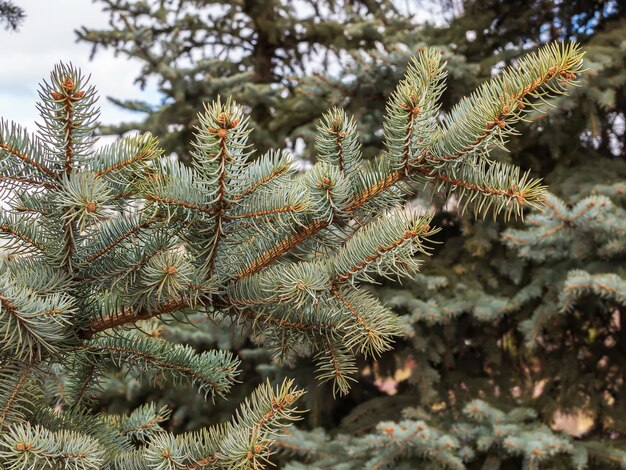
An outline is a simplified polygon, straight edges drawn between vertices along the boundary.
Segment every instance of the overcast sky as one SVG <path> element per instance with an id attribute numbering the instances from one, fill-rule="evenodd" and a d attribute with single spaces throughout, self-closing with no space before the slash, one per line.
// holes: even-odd
<path id="1" fill-rule="evenodd" d="M 72 63 L 91 75 L 91 79 L 100 93 L 101 122 L 109 124 L 133 119 L 133 113 L 123 111 L 106 100 L 106 96 L 122 98 L 144 99 L 154 103 L 160 99 L 154 88 L 143 91 L 132 82 L 139 72 L 139 63 L 130 61 L 123 57 L 114 57 L 112 52 L 100 50 L 93 61 L 89 61 L 91 47 L 85 43 L 76 43 L 74 30 L 82 26 L 101 28 L 106 26 L 109 17 L 101 11 L 101 6 L 89 0 L 15 0 L 16 4 L 24 8 L 27 16 L 19 31 L 15 33 L 0 29 L 0 56 L 2 60 L 0 75 L 0 117 L 15 121 L 34 131 L 34 122 L 39 120 L 35 105 L 38 98 L 37 91 L 40 80 L 48 77 L 53 66 L 60 61 Z"/>

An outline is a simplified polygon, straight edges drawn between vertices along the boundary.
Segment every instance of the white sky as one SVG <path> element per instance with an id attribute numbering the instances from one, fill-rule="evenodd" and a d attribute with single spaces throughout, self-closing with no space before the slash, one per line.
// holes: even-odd
<path id="1" fill-rule="evenodd" d="M 133 82 L 141 67 L 138 62 L 128 60 L 122 56 L 114 57 L 112 52 L 100 49 L 93 61 L 89 61 L 91 46 L 86 43 L 76 43 L 75 29 L 84 26 L 105 28 L 109 16 L 101 11 L 101 5 L 88 0 L 15 0 L 16 4 L 24 8 L 27 16 L 19 31 L 15 33 L 0 29 L 0 55 L 2 62 L 0 69 L 0 116 L 25 126 L 32 132 L 36 130 L 34 122 L 39 120 L 35 105 L 38 98 L 37 92 L 39 83 L 43 78 L 47 79 L 54 64 L 63 61 L 79 67 L 87 74 L 91 74 L 91 83 L 95 84 L 100 95 L 101 121 L 106 124 L 133 120 L 142 116 L 134 113 L 123 111 L 108 101 L 105 97 L 143 99 L 156 104 L 160 99 L 155 87 L 142 91 Z"/>

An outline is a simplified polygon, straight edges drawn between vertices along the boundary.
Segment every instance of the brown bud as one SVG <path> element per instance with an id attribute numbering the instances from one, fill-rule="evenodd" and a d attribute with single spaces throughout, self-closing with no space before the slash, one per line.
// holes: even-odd
<path id="1" fill-rule="evenodd" d="M 72 97 L 74 100 L 78 100 L 82 99 L 85 95 L 85 92 L 83 91 L 78 91 L 72 95 Z"/>
<path id="2" fill-rule="evenodd" d="M 335 185 L 329 177 L 324 177 L 321 182 L 315 185 L 317 188 L 324 189 L 329 189 L 333 187 Z"/>
<path id="3" fill-rule="evenodd" d="M 411 108 L 411 113 L 415 116 L 416 116 L 421 112 L 421 108 L 418 106 L 414 106 L 416 107 Z"/>
<path id="4" fill-rule="evenodd" d="M 263 450 L 263 446 L 259 444 L 256 444 L 254 447 L 254 451 L 256 454 L 260 454 Z"/>
<path id="5" fill-rule="evenodd" d="M 87 201 L 85 205 L 86 208 L 89 213 L 93 213 L 96 212 L 97 208 L 97 206 L 95 202 L 91 201 Z"/>
<path id="6" fill-rule="evenodd" d="M 222 127 L 227 127 L 227 126 L 229 123 L 229 116 L 227 113 L 221 112 L 217 117 L 217 121 L 220 125 Z"/>
<path id="7" fill-rule="evenodd" d="M 501 129 L 504 129 L 506 125 L 506 122 L 503 120 L 499 120 L 498 125 Z"/>
<path id="8" fill-rule="evenodd" d="M 59 101 L 65 98 L 64 97 L 62 94 L 61 94 L 55 91 L 52 91 L 51 93 L 51 97 L 55 100 Z"/>
<path id="9" fill-rule="evenodd" d="M 173 266 L 163 265 L 163 270 L 169 275 L 173 275 L 177 273 L 177 269 L 176 266 Z"/>
<path id="10" fill-rule="evenodd" d="M 162 457 L 167 458 L 169 459 L 170 455 L 169 451 L 166 449 L 162 451 L 161 454 Z"/>
<path id="11" fill-rule="evenodd" d="M 18 442 L 16 445 L 16 450 L 20 452 L 23 452 L 28 451 L 32 448 L 32 444 L 29 442 Z"/>
<path id="12" fill-rule="evenodd" d="M 75 87 L 75 84 L 71 77 L 67 76 L 69 77 L 65 77 L 61 85 L 67 91 L 73 91 Z"/>
<path id="13" fill-rule="evenodd" d="M 222 128 L 223 129 L 219 129 L 218 134 L 217 132 L 219 138 L 221 139 L 225 139 L 227 136 L 227 130 Z"/>

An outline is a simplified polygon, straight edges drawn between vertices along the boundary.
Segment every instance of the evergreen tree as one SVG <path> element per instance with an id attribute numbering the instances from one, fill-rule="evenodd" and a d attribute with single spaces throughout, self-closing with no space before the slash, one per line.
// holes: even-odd
<path id="1" fill-rule="evenodd" d="M 366 158 L 380 152 L 384 100 L 405 71 L 408 54 L 430 44 L 443 51 L 452 79 L 441 100 L 444 112 L 485 78 L 515 60 L 524 51 L 536 49 L 544 41 L 573 39 L 584 42 L 590 74 L 569 100 L 558 104 L 563 113 L 544 110 L 528 115 L 534 125 L 521 124 L 525 139 L 514 139 L 508 144 L 517 165 L 548 182 L 551 191 L 545 216 L 530 216 L 543 230 L 505 231 L 505 224 L 475 219 L 444 194 L 435 198 L 435 222 L 444 229 L 435 236 L 446 243 L 426 266 L 425 273 L 405 283 L 403 289 L 388 285 L 374 293 L 405 318 L 407 336 L 376 363 L 358 363 L 359 370 L 368 367 L 379 381 L 411 366 L 409 380 L 400 383 L 398 396 L 364 401 L 377 392 L 369 380 L 361 380 L 344 403 L 327 400 L 322 389 L 308 407 L 312 409 L 310 424 L 333 425 L 345 410 L 337 409 L 357 405 L 332 433 L 362 433 L 382 421 L 401 418 L 402 408 L 421 406 L 432 424 L 443 430 L 464 419 L 466 405 L 479 397 L 507 412 L 516 407 L 534 408 L 537 418 L 532 426 L 553 425 L 555 417 L 566 413 L 582 414 L 593 423 L 580 442 L 591 456 L 605 456 L 597 464 L 602 468 L 608 459 L 618 462 L 623 457 L 613 446 L 623 436 L 621 334 L 623 260 L 622 239 L 624 155 L 624 27 L 625 2 L 596 0 L 550 1 L 468 0 L 456 3 L 460 16 L 444 27 L 417 28 L 413 23 L 395 30 L 387 28 L 380 45 L 359 48 L 343 58 L 342 73 L 328 71 L 299 78 L 285 101 L 287 108 L 275 108 L 274 122 L 291 121 L 293 109 L 309 109 L 311 117 L 327 106 L 339 105 L 357 116 Z M 522 463 L 518 456 L 493 449 L 475 454 L 474 464 L 496 461 Z M 301 123 L 291 134 L 311 141 L 313 125 Z M 301 362 L 291 374 L 306 375 L 311 367 Z M 510 155 L 495 151 L 494 159 L 510 163 Z M 439 410 L 442 402 L 448 411 L 431 416 L 432 406 Z M 339 463 L 353 443 L 336 454 Z M 567 457 L 558 461 L 569 468 L 574 463 Z"/>
<path id="2" fill-rule="evenodd" d="M 8 208 L 0 213 L 0 232 L 7 241 L 8 256 L 2 258 L 0 380 L 0 461 L 6 468 L 264 468 L 278 433 L 299 415 L 294 405 L 302 392 L 288 381 L 277 387 L 260 386 L 229 423 L 175 436 L 163 428 L 169 411 L 149 403 L 127 415 L 111 415 L 98 406 L 98 387 L 105 387 L 111 374 L 162 385 L 191 386 L 206 398 L 226 395 L 237 378 L 239 361 L 227 351 L 199 352 L 159 337 L 160 323 L 183 322 L 205 317 L 245 327 L 278 358 L 315 354 L 319 379 L 331 381 L 337 393 L 346 393 L 356 371 L 355 356 L 376 357 L 389 350 L 402 329 L 395 314 L 362 286 L 376 276 L 401 277 L 417 271 L 435 233 L 430 215 L 402 205 L 405 196 L 428 182 L 454 192 L 476 212 L 521 216 L 526 207 L 542 204 L 545 187 L 513 166 L 488 160 L 491 149 L 504 146 L 516 123 L 551 96 L 561 94 L 580 70 L 582 54 L 576 45 L 552 45 L 526 57 L 464 99 L 439 123 L 437 119 L 445 72 L 440 53 L 427 48 L 418 55 L 390 99 L 383 125 L 386 153 L 372 162 L 362 162 L 355 122 L 340 109 L 332 109 L 322 118 L 316 143 L 319 162 L 306 172 L 296 173 L 288 153 L 271 151 L 252 161 L 249 119 L 233 100 L 214 100 L 198 117 L 191 168 L 163 155 L 155 138 L 147 134 L 125 138 L 109 146 L 96 149 L 97 112 L 95 91 L 76 68 L 59 64 L 41 89 L 39 108 L 43 121 L 37 136 L 3 120 L 0 129 L 0 182 Z"/>

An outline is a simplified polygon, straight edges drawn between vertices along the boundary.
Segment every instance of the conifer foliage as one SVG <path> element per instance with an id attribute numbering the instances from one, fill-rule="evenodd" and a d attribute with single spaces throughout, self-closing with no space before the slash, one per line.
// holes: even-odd
<path id="1" fill-rule="evenodd" d="M 240 408 L 231 422 L 192 433 L 173 435 L 165 430 L 169 412 L 149 403 L 125 417 L 96 412 L 97 392 L 110 373 L 120 373 L 161 386 L 192 387 L 208 399 L 224 398 L 237 380 L 239 359 L 222 351 L 196 352 L 192 347 L 174 344 L 140 328 L 144 321 L 185 321 L 185 315 L 202 312 L 216 321 L 228 320 L 245 327 L 279 358 L 314 354 L 320 380 L 332 380 L 336 393 L 346 393 L 356 370 L 355 355 L 374 357 L 389 349 L 402 330 L 396 315 L 361 286 L 379 276 L 397 278 L 415 272 L 430 249 L 429 237 L 437 231 L 427 213 L 401 205 L 406 195 L 427 183 L 452 191 L 478 214 L 522 215 L 525 208 L 542 203 L 544 186 L 514 167 L 489 161 L 490 148 L 503 147 L 524 114 L 554 95 L 561 94 L 581 69 L 582 53 L 576 45 L 554 44 L 529 55 L 461 101 L 442 121 L 439 117 L 439 98 L 444 88 L 445 66 L 438 51 L 425 49 L 414 60 L 389 101 L 384 124 L 385 153 L 373 162 L 362 161 L 355 122 L 340 109 L 331 109 L 320 121 L 316 146 L 320 162 L 300 173 L 287 153 L 274 150 L 255 159 L 245 110 L 230 99 L 209 103 L 198 117 L 191 168 L 164 155 L 151 135 L 130 136 L 106 147 L 96 147 L 96 92 L 79 70 L 61 63 L 40 90 L 41 124 L 37 135 L 2 120 L 0 127 L 0 185 L 7 207 L 0 214 L 0 232 L 7 243 L 0 276 L 0 464 L 7 468 L 117 468 L 122 469 L 263 468 L 267 463 L 280 430 L 300 416 L 294 404 L 303 393 L 289 380 L 278 386 L 262 385 Z"/>

